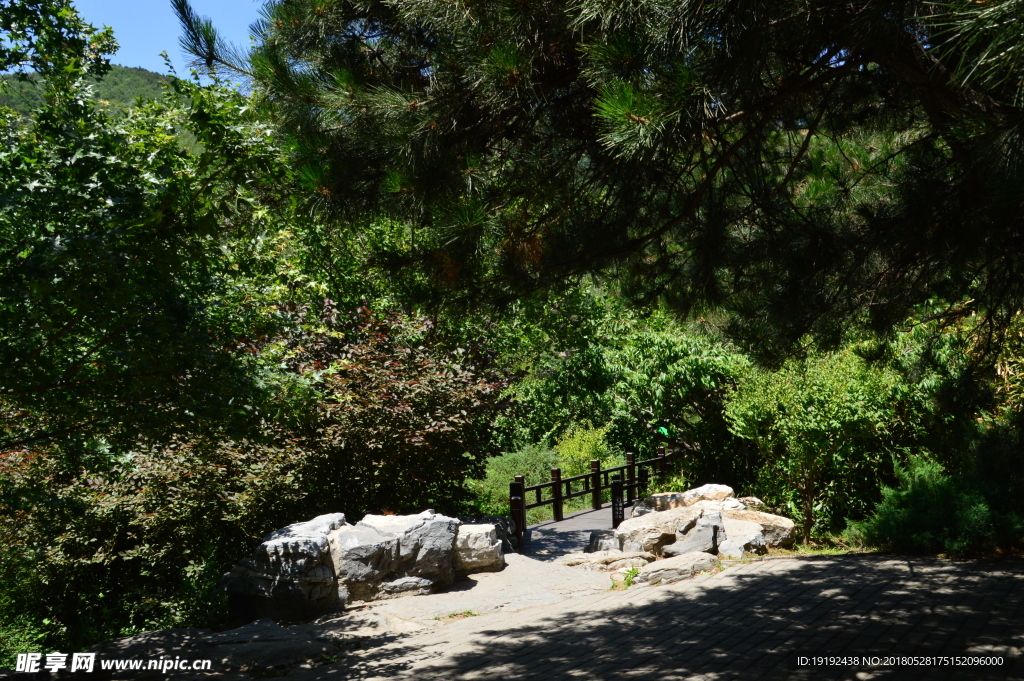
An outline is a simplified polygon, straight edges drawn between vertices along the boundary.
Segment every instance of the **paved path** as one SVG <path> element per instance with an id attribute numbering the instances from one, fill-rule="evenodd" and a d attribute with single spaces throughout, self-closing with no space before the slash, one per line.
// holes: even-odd
<path id="1" fill-rule="evenodd" d="M 896 668 L 859 665 L 828 669 L 795 669 L 794 660 L 797 655 L 1000 655 L 1017 658 L 1024 646 L 1024 560 L 960 562 L 857 555 L 776 560 L 735 565 L 719 573 L 661 587 L 641 587 L 583 595 L 558 602 L 464 619 L 389 639 L 377 646 L 351 652 L 338 662 L 314 669 L 292 671 L 287 677 L 304 681 L 395 679 L 493 679 L 554 681 L 564 679 L 696 680 L 741 679 L 1024 679 L 1024 662 L 1009 670 L 928 666 Z"/>
<path id="2" fill-rule="evenodd" d="M 594 529 L 612 529 L 612 513 L 611 504 L 607 503 L 601 510 L 585 510 L 565 515 L 563 521 L 557 522 L 551 520 L 533 525 L 528 528 L 529 535 L 526 547 L 526 553 L 541 559 L 552 557 L 566 553 L 583 551 L 589 543 L 590 534 Z M 626 517 L 629 517 L 630 507 L 626 507 Z"/>

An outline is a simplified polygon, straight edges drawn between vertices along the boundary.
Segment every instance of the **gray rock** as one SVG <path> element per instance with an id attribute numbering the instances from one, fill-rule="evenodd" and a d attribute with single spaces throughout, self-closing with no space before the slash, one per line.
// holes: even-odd
<path id="1" fill-rule="evenodd" d="M 331 563 L 329 533 L 346 526 L 343 513 L 320 516 L 310 521 L 297 523 L 268 534 L 254 552 L 253 556 L 239 562 L 222 579 L 222 586 L 228 594 L 232 618 L 236 621 L 247 621 L 261 616 L 285 619 L 302 619 L 344 607 L 347 600 L 347 590 L 337 582 Z"/>
<path id="2" fill-rule="evenodd" d="M 227 573 L 222 580 L 222 585 L 229 594 L 262 598 L 271 598 L 295 601 L 311 601 L 330 597 L 332 593 L 337 591 L 334 574 L 329 565 L 321 565 L 309 569 L 303 574 L 285 575 L 270 573 L 251 558 L 242 560 Z"/>
<path id="3" fill-rule="evenodd" d="M 714 511 L 706 511 L 696 521 L 693 527 L 684 532 L 677 532 L 676 542 L 664 547 L 663 552 L 664 556 L 676 556 L 696 552 L 703 552 L 712 554 L 717 552 L 719 543 L 727 539 L 726 532 L 721 513 Z"/>
<path id="4" fill-rule="evenodd" d="M 458 516 L 458 518 L 463 525 L 486 524 L 490 524 L 494 525 L 498 539 L 502 541 L 502 550 L 505 554 L 517 552 L 518 547 L 518 539 L 516 535 L 516 525 L 512 518 L 505 516 Z"/>
<path id="5" fill-rule="evenodd" d="M 611 572 L 624 568 L 641 567 L 655 560 L 655 555 L 645 552 L 626 552 L 615 550 L 603 550 L 598 552 L 584 553 L 573 553 L 562 556 L 553 561 L 557 564 L 588 570 Z"/>
<path id="6" fill-rule="evenodd" d="M 432 593 L 435 585 L 431 580 L 422 577 L 406 576 L 382 582 L 377 597 L 379 599 L 384 599 L 410 595 L 422 595 Z"/>
<path id="7" fill-rule="evenodd" d="M 397 563 L 399 540 L 395 536 L 382 533 L 373 527 L 360 524 L 355 526 L 346 526 L 333 531 L 329 536 L 333 567 L 340 585 L 345 587 L 350 600 L 373 600 L 377 595 L 381 582 L 394 573 Z"/>
<path id="8" fill-rule="evenodd" d="M 744 497 L 740 497 L 738 500 L 747 507 L 756 510 L 758 510 L 764 507 L 764 502 L 757 497 L 749 496 Z"/>
<path id="9" fill-rule="evenodd" d="M 374 528 L 383 534 L 395 536 L 398 540 L 397 562 L 393 569 L 401 576 L 416 576 L 430 579 L 436 586 L 449 586 L 454 580 L 454 547 L 459 524 L 459 520 L 428 511 L 416 515 L 398 516 L 366 515 L 356 526 Z"/>
<path id="10" fill-rule="evenodd" d="M 739 546 L 744 554 L 758 554 L 766 552 L 766 542 L 762 533 L 762 526 L 754 522 L 725 517 L 723 520 L 726 533 L 730 541 Z"/>
<path id="11" fill-rule="evenodd" d="M 596 530 L 591 532 L 590 539 L 587 547 L 584 553 L 592 553 L 600 551 L 616 550 L 620 550 L 620 544 L 614 530 Z"/>
<path id="12" fill-rule="evenodd" d="M 721 512 L 725 519 L 748 521 L 760 525 L 766 548 L 784 548 L 792 545 L 796 535 L 796 529 L 793 521 L 781 516 L 749 510 L 725 510 Z"/>
<path id="13" fill-rule="evenodd" d="M 268 534 L 254 552 L 253 559 L 260 569 L 282 576 L 300 575 L 323 564 L 330 550 L 326 536 L 332 531 L 346 525 L 344 513 L 335 513 L 319 516 L 309 521 L 296 523 Z"/>
<path id="14" fill-rule="evenodd" d="M 700 552 L 692 552 L 653 562 L 641 568 L 638 575 L 634 580 L 634 584 L 644 584 L 653 585 L 673 582 L 692 577 L 701 572 L 712 570 L 719 565 L 719 561 L 715 556 Z"/>
<path id="15" fill-rule="evenodd" d="M 458 575 L 465 575 L 481 572 L 496 572 L 504 568 L 504 557 L 502 549 L 502 542 L 498 539 L 495 526 L 491 524 L 477 524 L 473 525 L 463 524 L 459 526 L 455 544 L 455 568 Z"/>
<path id="16" fill-rule="evenodd" d="M 631 517 L 637 517 L 654 512 L 661 512 L 688 505 L 684 501 L 684 497 L 683 493 L 677 492 L 666 492 L 652 495 L 642 500 L 635 502 L 631 513 Z"/>
<path id="17" fill-rule="evenodd" d="M 727 539 L 719 544 L 717 554 L 720 559 L 731 559 L 736 560 L 741 559 L 745 556 L 745 552 L 742 546 L 736 542 Z"/>
<path id="18" fill-rule="evenodd" d="M 334 514 L 284 528 L 268 535 L 251 558 L 242 561 L 225 576 L 223 583 L 231 601 L 233 618 L 237 621 L 248 621 L 261 616 L 289 619 L 303 619 L 342 607 L 350 600 L 365 601 L 411 594 L 429 593 L 450 585 L 454 580 L 455 541 L 460 521 L 429 511 L 409 516 L 386 516 L 368 515 L 355 526 L 346 525 L 342 514 Z M 490 552 L 501 549 L 491 526 Z"/>
<path id="19" fill-rule="evenodd" d="M 666 511 L 655 512 L 624 520 L 615 531 L 615 536 L 618 540 L 623 551 L 642 551 L 661 555 L 662 547 L 675 542 L 678 536 L 687 534 L 704 512 L 700 509 L 681 507 Z"/>

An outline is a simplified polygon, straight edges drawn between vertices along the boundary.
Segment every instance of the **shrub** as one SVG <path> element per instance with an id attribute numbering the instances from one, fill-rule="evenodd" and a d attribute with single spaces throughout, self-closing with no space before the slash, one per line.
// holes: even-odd
<path id="1" fill-rule="evenodd" d="M 490 459 L 483 479 L 468 481 L 468 487 L 476 497 L 478 510 L 487 514 L 506 515 L 510 514 L 509 499 L 509 484 L 516 475 L 524 475 L 527 486 L 551 481 L 551 468 L 561 468 L 563 478 L 580 475 L 590 470 L 590 460 L 600 460 L 603 469 L 625 463 L 622 455 L 615 452 L 605 440 L 609 427 L 594 428 L 591 424 L 583 424 L 572 428 L 551 448 L 541 444 L 531 444 L 509 453 Z M 528 523 L 537 523 L 552 517 L 552 509 L 549 505 L 528 510 Z M 565 501 L 563 507 L 566 512 L 583 509 L 589 505 L 589 497 L 585 496 Z M 550 498 L 550 490 L 544 490 L 544 499 Z M 611 499 L 607 490 L 604 495 L 606 501 Z M 528 501 L 535 500 L 531 493 Z M 573 490 L 580 490 L 578 483 Z"/>
<path id="2" fill-rule="evenodd" d="M 81 649 L 99 640 L 156 628 L 218 625 L 226 613 L 226 601 L 218 583 L 223 572 L 251 549 L 265 532 L 292 519 L 289 514 L 302 494 L 293 485 L 296 459 L 283 450 L 247 443 L 236 444 L 188 441 L 141 449 L 127 455 L 92 454 L 81 468 L 67 466 L 68 453 L 46 450 L 16 450 L 0 454 L 0 594 L 0 629 L 7 629 L 8 656 L 31 643 L 37 647 Z"/>
<path id="3" fill-rule="evenodd" d="M 612 447 L 607 443 L 607 436 L 610 429 L 609 425 L 595 429 L 589 422 L 572 428 L 559 438 L 555 446 L 562 477 L 569 477 L 581 475 L 591 470 L 591 460 L 599 460 L 603 469 L 621 465 L 625 462 L 621 454 L 614 452 Z"/>
<path id="4" fill-rule="evenodd" d="M 293 424 L 281 423 L 279 439 L 307 456 L 300 474 L 307 499 L 306 513 L 340 511 L 355 516 L 368 512 L 417 512 L 429 507 L 448 513 L 459 511 L 469 499 L 464 481 L 480 475 L 492 454 L 491 423 L 500 406 L 498 396 L 503 384 L 495 373 L 480 367 L 471 349 L 437 347 L 430 342 L 428 321 L 393 314 L 378 316 L 363 308 L 349 314 L 338 313 L 328 300 L 318 316 L 303 307 L 292 310 L 283 336 L 263 350 L 290 374 L 307 405 L 296 410 Z M 281 411 L 292 407 L 287 400 Z"/>
<path id="5" fill-rule="evenodd" d="M 558 466 L 558 455 L 554 449 L 538 444 L 533 444 L 491 459 L 487 462 L 485 476 L 479 480 L 469 480 L 467 485 L 475 496 L 480 512 L 489 515 L 510 515 L 509 485 L 513 480 L 515 475 L 524 475 L 527 485 L 537 484 L 550 480 L 550 469 Z"/>
<path id="6" fill-rule="evenodd" d="M 940 464 L 916 456 L 904 467 L 896 467 L 899 488 L 882 487 L 883 498 L 872 515 L 862 522 L 851 523 L 846 533 L 847 539 L 861 546 L 906 553 L 945 554 L 958 557 L 991 553 L 996 547 L 1009 547 L 1018 542 L 1024 533 L 1024 519 L 1018 513 L 1001 509 L 993 503 L 982 481 L 972 478 L 949 476 Z"/>

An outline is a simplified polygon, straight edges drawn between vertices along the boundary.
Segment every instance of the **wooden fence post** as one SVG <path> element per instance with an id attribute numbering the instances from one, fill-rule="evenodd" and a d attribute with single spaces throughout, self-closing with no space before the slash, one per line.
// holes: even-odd
<path id="1" fill-rule="evenodd" d="M 649 481 L 649 471 L 647 466 L 640 466 L 638 473 L 638 479 L 637 494 L 639 499 L 642 499 L 646 497 L 646 493 Z"/>
<path id="2" fill-rule="evenodd" d="M 601 476 L 600 461 L 595 459 L 590 462 L 592 482 L 592 508 L 599 511 L 602 507 L 601 492 Z"/>
<path id="3" fill-rule="evenodd" d="M 517 540 L 516 551 L 521 554 L 525 553 L 524 541 L 525 541 L 525 506 L 524 478 L 520 475 L 516 475 L 514 481 L 510 483 L 510 502 L 512 519 L 515 526 L 515 533 Z"/>
<path id="4" fill-rule="evenodd" d="M 554 521 L 559 521 L 563 520 L 563 500 L 561 476 L 561 472 L 560 468 L 551 468 L 551 478 L 553 485 L 553 495 L 552 493 Z"/>
<path id="5" fill-rule="evenodd" d="M 661 446 L 657 448 L 658 466 L 658 475 L 661 476 L 665 475 L 667 472 L 667 463 L 665 453 L 665 447 Z"/>
<path id="6" fill-rule="evenodd" d="M 627 504 L 632 504 L 636 497 L 636 489 L 634 485 L 636 480 L 636 474 L 635 453 L 631 452 L 625 454 L 627 467 L 626 472 L 626 477 L 628 485 L 626 493 L 626 498 Z"/>
<path id="7" fill-rule="evenodd" d="M 624 519 L 624 513 L 623 482 L 621 474 L 617 473 L 612 475 L 611 480 L 612 526 L 616 529 Z"/>

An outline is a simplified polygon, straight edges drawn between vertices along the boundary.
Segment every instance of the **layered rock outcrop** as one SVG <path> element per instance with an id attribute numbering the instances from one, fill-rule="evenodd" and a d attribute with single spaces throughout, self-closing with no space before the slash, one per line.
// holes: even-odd
<path id="1" fill-rule="evenodd" d="M 787 518 L 748 509 L 746 502 L 759 507 L 764 503 L 752 496 L 737 500 L 729 486 L 710 484 L 683 492 L 669 492 L 653 495 L 635 503 L 631 517 L 625 520 L 614 530 L 597 530 L 592 532 L 585 552 L 563 556 L 558 562 L 568 566 L 594 570 L 622 570 L 642 566 L 636 556 L 651 555 L 653 561 L 645 568 L 649 572 L 664 563 L 671 565 L 687 563 L 675 560 L 685 556 L 702 570 L 709 559 L 704 557 L 734 559 L 765 553 L 768 548 L 787 548 L 795 539 L 795 524 Z M 654 581 L 637 579 L 637 583 L 652 583 L 679 578 L 686 569 L 669 575 L 660 576 Z"/>
<path id="2" fill-rule="evenodd" d="M 671 524 L 670 517 L 660 515 L 669 511 L 678 512 L 682 509 L 690 509 L 691 513 L 699 511 L 695 518 L 715 512 L 720 513 L 724 526 L 717 546 L 725 545 L 725 552 L 731 557 L 760 553 L 770 548 L 788 548 L 795 540 L 795 524 L 788 518 L 755 510 L 763 506 L 763 501 L 754 497 L 734 498 L 732 488 L 724 485 L 709 484 L 683 492 L 669 492 L 653 495 L 635 503 L 629 520 L 622 522 L 620 529 L 627 528 L 630 534 L 628 538 L 616 530 L 616 536 L 620 544 L 617 548 L 625 548 L 624 543 L 646 532 L 649 537 L 645 541 L 652 547 L 643 549 L 661 551 L 653 546 L 654 542 L 663 546 L 675 543 L 662 531 L 660 539 L 652 539 L 659 529 L 667 530 L 666 523 Z M 606 538 L 602 537 L 600 546 L 595 546 L 593 536 L 591 550 L 614 548 Z M 681 547 L 675 547 L 671 553 L 687 552 Z M 676 533 L 681 537 L 689 533 L 687 529 Z M 706 538 L 699 543 L 707 544 Z"/>
<path id="3" fill-rule="evenodd" d="M 672 582 L 690 578 L 700 573 L 712 570 L 719 565 L 719 560 L 713 555 L 702 552 L 690 552 L 650 563 L 640 569 L 633 583 L 653 585 Z"/>
<path id="4" fill-rule="evenodd" d="M 572 553 L 562 556 L 554 561 L 558 564 L 589 570 L 602 571 L 608 572 L 636 567 L 642 567 L 655 560 L 655 555 L 645 552 L 625 552 L 617 550 L 603 550 L 590 553 Z"/>
<path id="5" fill-rule="evenodd" d="M 254 552 L 253 556 L 239 562 L 222 580 L 222 585 L 228 593 L 233 613 L 240 619 L 253 619 L 261 615 L 287 619 L 325 612 L 344 606 L 348 599 L 347 591 L 339 583 L 333 570 L 329 534 L 345 525 L 345 515 L 339 513 L 320 516 L 310 521 L 294 524 L 268 534 Z"/>
<path id="6" fill-rule="evenodd" d="M 295 620 L 342 608 L 350 601 L 369 601 L 436 592 L 450 586 L 458 573 L 499 570 L 504 566 L 502 543 L 493 524 L 466 525 L 460 538 L 460 520 L 430 511 L 406 516 L 367 515 L 355 525 L 346 524 L 344 514 L 329 514 L 269 533 L 250 557 L 239 562 L 221 581 L 228 594 L 234 620 L 250 620 L 260 617 Z"/>

